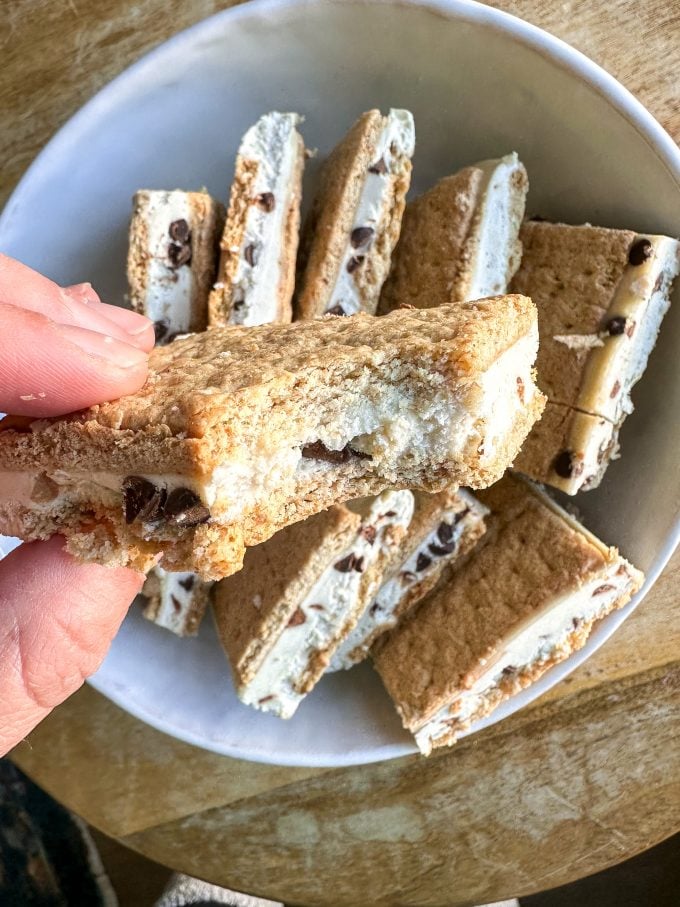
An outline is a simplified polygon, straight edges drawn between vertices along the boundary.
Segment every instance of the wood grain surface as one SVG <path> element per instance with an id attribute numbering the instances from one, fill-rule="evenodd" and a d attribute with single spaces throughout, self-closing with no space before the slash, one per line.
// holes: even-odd
<path id="1" fill-rule="evenodd" d="M 411 757 L 370 766 L 329 770 L 279 768 L 226 759 L 178 742 L 143 725 L 87 687 L 62 706 L 12 753 L 17 763 L 52 794 L 97 827 L 157 861 L 233 888 L 303 905 L 466 905 L 551 888 L 618 862 L 677 832 L 680 822 L 680 766 L 676 745 L 680 723 L 680 623 L 677 617 L 680 558 L 677 554 L 651 593 L 619 632 L 585 665 L 523 712 L 427 760 Z M 55 130 L 97 90 L 147 49 L 200 18 L 231 4 L 214 0 L 108 0 L 5 0 L 0 77 L 1 151 L 0 201 L 6 198 L 30 161 Z M 677 140 L 680 136 L 680 89 L 677 73 L 680 6 L 661 0 L 641 4 L 628 0 L 502 0 L 494 4 L 558 35 L 603 65 L 635 93 Z"/>

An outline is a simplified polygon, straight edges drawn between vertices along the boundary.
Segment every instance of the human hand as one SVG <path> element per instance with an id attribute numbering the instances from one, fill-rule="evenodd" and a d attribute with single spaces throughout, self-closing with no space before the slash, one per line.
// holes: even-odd
<path id="1" fill-rule="evenodd" d="M 136 571 L 79 563 L 64 550 L 64 540 L 57 536 L 48 541 L 25 544 L 0 561 L 0 756 L 5 754 L 57 705 L 70 695 L 98 668 L 134 596 L 140 590 L 144 577 Z M 153 324 L 141 315 L 101 302 L 89 283 L 63 288 L 7 256 L 0 257 L 0 410 L 15 415 L 46 417 L 60 415 L 134 392 L 142 386 L 147 376 L 147 354 L 154 344 Z"/>

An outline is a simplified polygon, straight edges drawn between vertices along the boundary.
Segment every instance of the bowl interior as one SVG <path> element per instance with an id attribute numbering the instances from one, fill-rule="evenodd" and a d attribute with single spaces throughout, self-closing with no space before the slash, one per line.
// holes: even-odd
<path id="1" fill-rule="evenodd" d="M 310 162 L 305 182 L 306 204 L 321 159 L 363 109 L 399 106 L 413 110 L 417 133 L 413 196 L 463 165 L 516 150 L 527 167 L 531 184 L 528 211 L 549 218 L 680 234 L 680 183 L 643 128 L 622 92 L 619 106 L 592 84 L 598 74 L 578 57 L 496 11 L 464 2 L 418 4 L 322 0 L 318 2 L 255 3 L 222 13 L 173 38 L 107 87 L 71 120 L 38 158 L 8 204 L 0 222 L 1 248 L 64 284 L 90 280 L 106 301 L 124 302 L 126 235 L 132 193 L 139 188 L 206 188 L 219 198 L 227 199 L 239 137 L 260 114 L 271 109 L 300 111 L 306 118 L 303 131 L 308 148 L 319 148 L 319 158 Z M 226 663 L 208 621 L 197 640 L 178 640 L 144 621 L 133 609 L 94 684 L 120 704 L 169 733 L 222 752 L 267 761 L 303 764 L 347 764 L 398 755 L 413 749 L 369 667 L 324 680 L 291 722 L 283 723 L 240 707 L 232 692 Z M 622 431 L 623 458 L 612 465 L 601 488 L 576 499 L 587 525 L 644 569 L 656 569 L 669 548 L 680 505 L 680 481 L 677 465 L 680 380 L 672 351 L 680 344 L 680 308 L 670 311 L 648 371 L 633 395 L 637 409 Z M 628 612 L 606 621 L 585 651 L 497 712 L 494 720 L 522 706 L 585 658 Z"/>

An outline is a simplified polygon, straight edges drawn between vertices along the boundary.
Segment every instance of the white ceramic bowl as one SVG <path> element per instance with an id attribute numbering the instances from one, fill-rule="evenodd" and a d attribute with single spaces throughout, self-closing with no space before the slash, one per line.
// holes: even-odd
<path id="1" fill-rule="evenodd" d="M 551 218 L 680 235 L 680 156 L 674 144 L 642 106 L 613 79 L 579 53 L 530 25 L 490 8 L 462 0 L 432 0 L 428 3 L 283 0 L 248 4 L 217 15 L 180 34 L 145 57 L 97 95 L 52 139 L 22 180 L 0 219 L 0 247 L 64 284 L 90 279 L 105 300 L 122 302 L 125 289 L 126 230 L 132 193 L 139 187 L 207 187 L 216 197 L 227 198 L 239 137 L 258 116 L 272 108 L 304 113 L 307 146 L 327 152 L 361 111 L 373 107 L 404 106 L 414 111 L 417 133 L 413 195 L 465 164 L 517 150 L 531 175 L 529 211 Z M 209 619 L 196 640 L 180 640 L 148 623 L 133 609 L 92 685 L 127 710 L 167 733 L 224 754 L 283 764 L 342 765 L 393 757 L 414 751 L 376 677 L 368 666 L 324 680 L 288 723 L 240 707 L 232 690 L 228 670 Z M 677 541 L 680 488 L 678 449 L 680 310 L 676 300 L 646 374 L 633 395 L 637 408 L 622 432 L 623 458 L 612 465 L 601 488 L 577 498 L 587 525 L 608 542 L 615 543 L 654 581 Z M 590 656 L 632 611 L 636 601 L 601 624 L 585 649 L 498 710 L 487 723 L 496 722 L 529 702 Z M 307 188 L 319 163 L 310 163 Z"/>

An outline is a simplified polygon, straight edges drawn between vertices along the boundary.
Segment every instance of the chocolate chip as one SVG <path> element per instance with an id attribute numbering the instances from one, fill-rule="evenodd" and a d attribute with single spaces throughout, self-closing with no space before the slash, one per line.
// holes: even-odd
<path id="1" fill-rule="evenodd" d="M 597 587 L 592 593 L 592 597 L 611 591 L 615 590 L 615 586 L 611 584 L 604 584 Z"/>
<path id="2" fill-rule="evenodd" d="M 428 544 L 428 549 L 435 557 L 443 557 L 454 552 L 456 549 L 457 545 L 456 541 L 452 541 L 441 546 L 433 544 Z"/>
<path id="3" fill-rule="evenodd" d="M 147 522 L 158 520 L 162 517 L 166 496 L 166 489 L 159 488 L 145 478 L 138 476 L 128 476 L 123 480 L 122 487 L 124 502 L 124 512 L 126 524 L 130 524 L 136 520 Z"/>
<path id="4" fill-rule="evenodd" d="M 574 461 L 572 452 L 568 450 L 564 450 L 557 455 L 553 461 L 552 467 L 556 474 L 561 477 L 567 479 L 577 474 L 576 469 L 577 464 Z"/>
<path id="5" fill-rule="evenodd" d="M 375 230 L 371 227 L 363 226 L 362 227 L 358 227 L 352 230 L 350 237 L 351 244 L 354 248 L 358 248 L 368 243 L 372 238 Z"/>
<path id="6" fill-rule="evenodd" d="M 621 387 L 620 383 L 617 379 L 614 384 L 611 391 L 610 396 L 610 398 L 614 398 L 619 394 Z"/>
<path id="7" fill-rule="evenodd" d="M 388 171 L 388 169 L 384 158 L 380 158 L 379 160 L 368 168 L 368 172 L 375 174 L 382 175 L 386 174 Z"/>
<path id="8" fill-rule="evenodd" d="M 626 318 L 622 316 L 613 316 L 606 324 L 605 329 L 610 336 L 617 336 L 623 334 L 626 329 Z"/>
<path id="9" fill-rule="evenodd" d="M 398 151 L 398 147 L 396 143 L 397 142 L 391 142 L 390 147 L 390 153 L 394 156 L 396 155 Z"/>
<path id="10" fill-rule="evenodd" d="M 517 668 L 512 665 L 508 665 L 502 669 L 501 674 L 506 677 L 514 676 L 517 672 Z"/>
<path id="11" fill-rule="evenodd" d="M 572 617 L 572 625 L 575 631 L 576 630 L 580 628 L 580 627 L 583 623 L 583 619 L 578 617 L 574 617 L 573 619 Z"/>
<path id="12" fill-rule="evenodd" d="M 373 545 L 377 536 L 377 529 L 374 525 L 369 525 L 362 528 L 361 533 L 362 537 L 372 545 Z"/>
<path id="13" fill-rule="evenodd" d="M 525 388 L 523 380 L 520 376 L 516 378 L 517 391 L 520 402 L 524 405 L 525 399 Z"/>
<path id="14" fill-rule="evenodd" d="M 343 308 L 339 303 L 328 309 L 325 314 L 329 314 L 337 316 L 343 316 L 347 314 Z"/>
<path id="15" fill-rule="evenodd" d="M 462 520 L 470 512 L 470 508 L 466 506 L 462 510 L 457 512 L 455 515 L 454 523 L 456 524 Z"/>
<path id="16" fill-rule="evenodd" d="M 170 595 L 173 607 L 175 613 L 179 613 L 181 611 L 182 607 L 182 606 L 178 599 L 173 595 Z"/>
<path id="17" fill-rule="evenodd" d="M 365 259 L 365 255 L 360 255 L 351 257 L 348 262 L 346 268 L 347 272 L 351 274 L 359 268 L 363 263 Z"/>
<path id="18" fill-rule="evenodd" d="M 154 322 L 154 326 L 155 342 L 158 343 L 167 335 L 169 329 L 169 325 L 168 321 L 164 320 L 159 320 Z"/>
<path id="19" fill-rule="evenodd" d="M 194 527 L 207 522 L 210 517 L 210 513 L 195 493 L 189 489 L 180 487 L 169 493 L 163 508 L 163 513 L 167 522 L 183 527 Z"/>
<path id="20" fill-rule="evenodd" d="M 409 583 L 413 582 L 417 579 L 417 575 L 415 573 L 408 571 L 403 571 L 400 573 L 400 577 L 404 583 Z"/>
<path id="21" fill-rule="evenodd" d="M 273 193 L 269 192 L 263 192 L 258 195 L 256 199 L 257 204 L 265 211 L 269 213 L 275 208 L 275 197 Z"/>
<path id="22" fill-rule="evenodd" d="M 274 699 L 275 698 L 273 694 L 258 699 L 258 704 L 263 704 Z"/>
<path id="23" fill-rule="evenodd" d="M 382 610 L 382 607 L 379 602 L 375 601 L 372 605 L 369 612 L 371 616 L 376 616 L 377 612 Z"/>
<path id="24" fill-rule="evenodd" d="M 256 260 L 256 248 L 255 244 L 251 243 L 244 250 L 244 257 L 247 263 L 252 267 L 254 267 Z"/>
<path id="25" fill-rule="evenodd" d="M 362 451 L 356 449 L 352 447 L 348 444 L 346 448 L 352 455 L 360 459 L 370 460 L 374 459 L 372 455 Z"/>
<path id="26" fill-rule="evenodd" d="M 179 581 L 179 585 L 187 591 L 189 591 L 194 587 L 195 577 L 189 576 L 184 579 Z"/>
<path id="27" fill-rule="evenodd" d="M 445 522 L 441 522 L 438 527 L 437 532 L 437 536 L 440 541 L 444 544 L 450 542 L 453 536 L 453 525 Z"/>
<path id="28" fill-rule="evenodd" d="M 180 244 L 184 244 L 188 242 L 190 238 L 190 231 L 188 223 L 185 219 L 179 219 L 172 222 L 169 227 L 169 234 L 171 239 Z"/>
<path id="29" fill-rule="evenodd" d="M 168 259 L 172 268 L 177 269 L 182 266 L 191 262 L 192 252 L 190 243 L 182 243 L 182 244 L 171 242 L 168 247 Z"/>
<path id="30" fill-rule="evenodd" d="M 303 458 L 317 459 L 336 464 L 341 464 L 346 462 L 352 457 L 348 445 L 339 450 L 332 450 L 327 447 L 320 440 L 303 446 L 301 452 Z"/>
<path id="31" fill-rule="evenodd" d="M 423 571 L 432 564 L 432 559 L 425 554 L 426 553 L 421 552 L 418 556 L 416 564 L 416 571 L 421 572 Z"/>
<path id="32" fill-rule="evenodd" d="M 295 611 L 291 617 L 288 622 L 287 627 L 293 627 L 298 626 L 306 622 L 306 615 L 299 606 Z"/>
<path id="33" fill-rule="evenodd" d="M 320 604 L 313 604 L 309 605 L 309 608 L 314 610 L 321 611 L 325 610 L 324 606 Z"/>
<path id="34" fill-rule="evenodd" d="M 355 571 L 360 573 L 363 572 L 364 566 L 363 562 L 364 560 L 363 556 L 358 558 L 352 551 L 348 556 L 335 563 L 334 567 L 338 572 L 345 573 Z"/>
<path id="35" fill-rule="evenodd" d="M 633 243 L 628 254 L 628 260 L 631 265 L 638 266 L 642 264 L 650 258 L 653 254 L 653 247 L 651 242 L 647 239 L 640 239 Z"/>
<path id="36" fill-rule="evenodd" d="M 236 288 L 233 293 L 233 298 L 232 296 L 234 310 L 238 311 L 242 308 L 245 302 L 245 297 L 241 288 Z"/>

